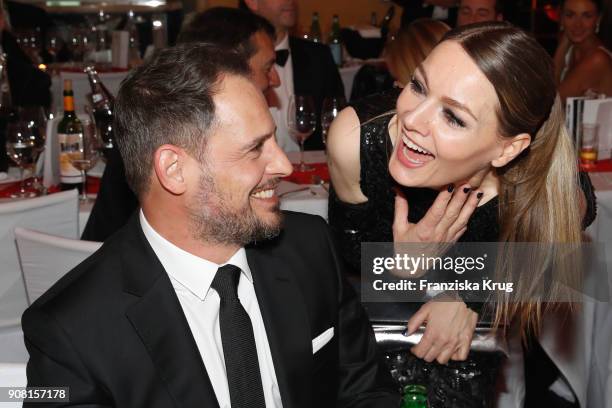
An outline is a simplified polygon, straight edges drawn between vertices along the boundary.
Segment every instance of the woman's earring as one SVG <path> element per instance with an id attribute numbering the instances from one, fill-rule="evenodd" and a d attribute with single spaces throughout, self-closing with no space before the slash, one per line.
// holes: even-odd
<path id="1" fill-rule="evenodd" d="M 595 32 L 598 33 L 599 33 L 600 29 L 601 20 L 598 20 L 596 27 L 596 28 Z"/>

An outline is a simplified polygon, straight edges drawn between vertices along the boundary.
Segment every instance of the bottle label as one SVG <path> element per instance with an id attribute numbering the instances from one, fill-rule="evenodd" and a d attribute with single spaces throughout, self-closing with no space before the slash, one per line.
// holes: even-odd
<path id="1" fill-rule="evenodd" d="M 71 157 L 75 157 L 80 158 L 82 155 L 82 147 L 83 134 L 81 133 L 70 134 L 58 133 L 57 137 L 60 147 L 59 159 L 60 177 L 61 183 L 66 183 L 71 184 L 80 183 L 83 181 L 81 172 L 71 164 Z"/>
<path id="2" fill-rule="evenodd" d="M 74 112 L 74 97 L 72 96 L 64 96 L 64 111 Z"/>

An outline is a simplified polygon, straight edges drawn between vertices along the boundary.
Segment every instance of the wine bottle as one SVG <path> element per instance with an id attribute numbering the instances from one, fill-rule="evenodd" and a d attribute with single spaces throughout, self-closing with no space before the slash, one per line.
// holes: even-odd
<path id="1" fill-rule="evenodd" d="M 337 66 L 341 66 L 343 61 L 342 54 L 342 45 L 340 33 L 340 26 L 339 19 L 338 15 L 333 15 L 332 25 L 329 38 L 328 44 L 330 48 L 334 61 Z"/>
<path id="2" fill-rule="evenodd" d="M 395 12 L 395 8 L 394 6 L 390 6 L 387 12 L 383 18 L 383 20 L 381 24 L 381 36 L 384 40 L 386 38 L 388 34 L 391 21 L 393 19 Z"/>
<path id="3" fill-rule="evenodd" d="M 114 144 L 113 135 L 113 113 L 114 97 L 108 90 L 101 81 L 96 71 L 92 66 L 88 66 L 84 71 L 87 73 L 91 89 L 91 94 L 93 115 L 95 123 L 96 131 L 103 143 L 103 148 L 108 149 L 112 148 Z"/>
<path id="4" fill-rule="evenodd" d="M 82 148 L 83 134 L 83 127 L 75 112 L 74 105 L 74 98 L 71 80 L 65 80 L 63 96 L 64 104 L 64 115 L 57 128 L 57 135 L 60 147 L 59 159 L 61 190 L 76 188 L 82 184 L 82 173 L 72 165 L 70 160 L 71 154 L 80 154 Z"/>
<path id="5" fill-rule="evenodd" d="M 321 42 L 322 38 L 320 25 L 319 20 L 319 16 L 318 12 L 314 12 L 312 17 L 312 21 L 310 29 L 309 38 L 311 41 L 316 42 Z"/>

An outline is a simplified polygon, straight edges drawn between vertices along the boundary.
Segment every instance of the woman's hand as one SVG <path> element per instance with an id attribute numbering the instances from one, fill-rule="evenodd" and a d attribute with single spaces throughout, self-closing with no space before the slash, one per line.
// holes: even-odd
<path id="1" fill-rule="evenodd" d="M 481 191 L 472 191 L 469 185 L 465 184 L 458 189 L 451 187 L 440 192 L 432 205 L 423 218 L 416 224 L 408 222 L 409 205 L 407 199 L 399 190 L 396 192 L 393 231 L 394 242 L 431 243 L 447 243 L 457 241 L 466 230 L 469 219 L 482 197 Z"/>
<path id="2" fill-rule="evenodd" d="M 443 300 L 439 297 L 424 304 L 408 322 L 408 333 L 414 333 L 422 324 L 426 324 L 425 332 L 420 342 L 410 350 L 414 355 L 428 362 L 436 361 L 441 364 L 446 364 L 450 359 L 460 361 L 467 359 L 471 342 L 478 318 L 478 314 L 468 308 L 463 301 L 453 301 L 449 298 Z"/>

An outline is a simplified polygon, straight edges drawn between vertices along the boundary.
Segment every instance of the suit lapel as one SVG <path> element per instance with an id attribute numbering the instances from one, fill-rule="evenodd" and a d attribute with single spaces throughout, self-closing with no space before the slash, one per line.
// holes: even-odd
<path id="1" fill-rule="evenodd" d="M 176 407 L 218 407 L 218 403 L 198 349 L 169 278 L 143 234 L 137 215 L 130 219 L 128 244 L 123 247 L 127 249 L 122 255 L 124 271 L 124 287 L 126 291 L 141 298 L 126 310 L 126 315 L 145 346 L 175 402 Z"/>
<path id="2" fill-rule="evenodd" d="M 255 289 L 265 326 L 284 408 L 303 407 L 311 407 L 311 386 L 312 356 L 311 333 L 308 323 L 308 315 L 303 297 L 292 274 L 287 270 L 291 267 L 285 262 L 268 251 L 251 248 L 247 248 L 247 258 L 253 277 Z"/>

